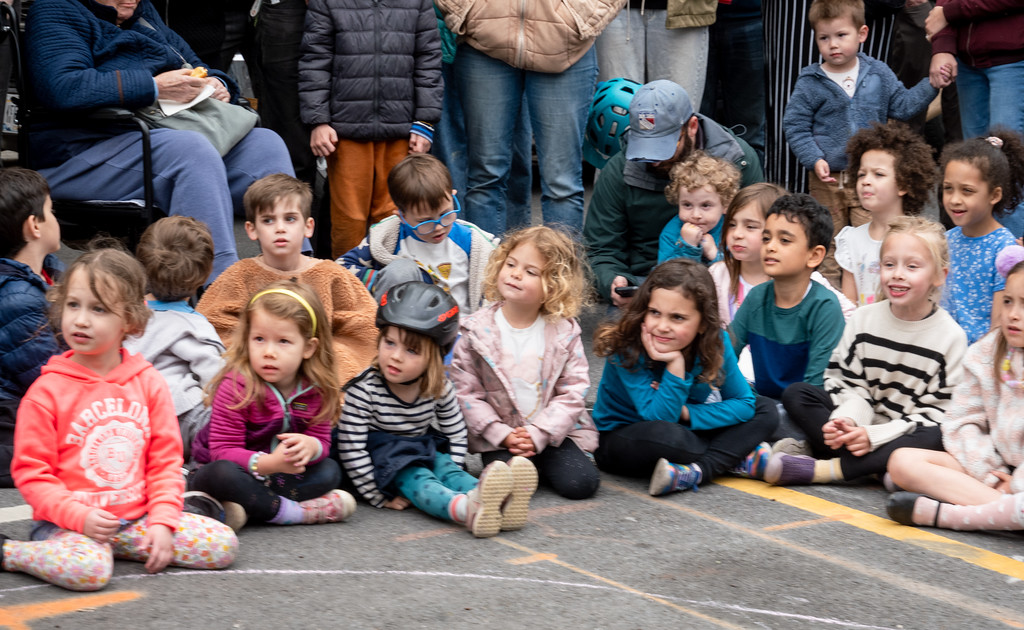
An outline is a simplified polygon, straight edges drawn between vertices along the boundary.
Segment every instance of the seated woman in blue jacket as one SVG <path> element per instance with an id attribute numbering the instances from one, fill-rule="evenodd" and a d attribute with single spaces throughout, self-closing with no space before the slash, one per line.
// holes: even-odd
<path id="1" fill-rule="evenodd" d="M 601 470 L 620 475 L 651 478 L 649 493 L 656 496 L 679 490 L 693 489 L 728 471 L 759 478 L 770 454 L 765 441 L 775 429 L 779 419 L 772 400 L 755 396 L 738 367 L 736 357 L 719 321 L 715 284 L 706 268 L 691 259 L 672 259 L 654 268 L 619 321 L 603 325 L 595 334 L 594 352 L 607 359 L 592 415 L 600 436 L 594 459 Z"/>
<path id="2" fill-rule="evenodd" d="M 182 103 L 192 102 L 208 85 L 214 89 L 211 98 L 227 102 L 238 98 L 237 87 L 224 73 L 212 70 L 206 78 L 191 75 L 193 67 L 205 66 L 181 37 L 164 25 L 149 0 L 35 0 L 26 22 L 26 52 L 33 93 L 39 106 L 33 111 L 31 164 L 47 178 L 55 199 L 140 199 L 143 195 L 141 135 L 120 126 L 86 122 L 85 115 L 96 108 L 117 107 L 133 110 L 153 105 L 158 99 Z M 152 138 L 155 203 L 167 215 L 184 214 L 205 222 L 214 238 L 215 259 L 210 281 L 237 259 L 233 229 L 233 211 L 241 211 L 243 193 L 254 180 L 275 172 L 293 173 L 285 144 L 273 131 L 256 127 L 222 157 L 205 136 L 191 131 L 153 129 Z"/>

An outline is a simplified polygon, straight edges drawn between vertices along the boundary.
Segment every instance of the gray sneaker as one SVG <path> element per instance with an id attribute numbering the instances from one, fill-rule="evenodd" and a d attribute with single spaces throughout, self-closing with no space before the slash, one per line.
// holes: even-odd
<path id="1" fill-rule="evenodd" d="M 780 453 L 791 455 L 804 455 L 809 456 L 813 455 L 811 448 L 806 440 L 798 440 L 794 438 L 788 437 L 777 441 L 772 445 L 771 454 L 774 455 Z"/>

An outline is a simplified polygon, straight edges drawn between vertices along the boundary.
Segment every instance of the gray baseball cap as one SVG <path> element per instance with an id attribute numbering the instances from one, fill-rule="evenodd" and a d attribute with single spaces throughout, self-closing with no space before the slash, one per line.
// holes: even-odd
<path id="1" fill-rule="evenodd" d="M 641 86 L 629 105 L 630 123 L 627 133 L 626 159 L 634 161 L 657 162 L 669 159 L 674 155 L 682 126 L 694 115 L 692 103 L 686 91 L 680 85 L 668 80 L 657 80 Z"/>

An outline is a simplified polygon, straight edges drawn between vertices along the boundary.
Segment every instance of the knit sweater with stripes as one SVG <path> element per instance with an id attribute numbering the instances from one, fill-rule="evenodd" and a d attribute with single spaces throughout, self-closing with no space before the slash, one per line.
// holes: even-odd
<path id="1" fill-rule="evenodd" d="M 946 311 L 940 308 L 924 319 L 916 321 L 901 320 L 893 315 L 888 300 L 858 308 L 848 322 L 840 342 L 833 353 L 825 373 L 824 387 L 836 407 L 830 418 L 850 418 L 858 425 L 866 427 L 872 450 L 903 435 L 912 433 L 920 426 L 937 425 L 945 419 L 945 411 L 950 405 L 954 385 L 962 378 L 961 363 L 967 347 L 966 334 Z"/>
<path id="2" fill-rule="evenodd" d="M 345 401 L 337 433 L 337 445 L 340 459 L 346 473 L 361 496 L 376 507 L 382 507 L 387 500 L 377 487 L 374 476 L 374 465 L 366 448 L 369 431 L 383 431 L 400 436 L 415 437 L 424 435 L 432 425 L 449 440 L 451 458 L 457 464 L 462 465 L 467 451 L 467 427 L 457 403 L 454 385 L 446 380 L 444 395 L 436 399 L 420 397 L 411 403 L 406 403 L 393 394 L 376 368 L 370 367 L 346 385 Z"/>

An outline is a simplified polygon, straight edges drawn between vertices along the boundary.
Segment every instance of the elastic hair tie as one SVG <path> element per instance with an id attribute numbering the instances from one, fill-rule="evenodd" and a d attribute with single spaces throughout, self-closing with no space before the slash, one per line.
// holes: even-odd
<path id="1" fill-rule="evenodd" d="M 253 305 L 257 299 L 265 295 L 274 293 L 288 296 L 293 298 L 301 304 L 307 310 L 312 322 L 311 338 L 316 336 L 317 321 L 315 313 L 310 304 L 300 295 L 295 292 L 288 289 L 275 288 L 273 289 L 267 289 L 259 292 L 251 298 L 249 305 Z"/>
<path id="2" fill-rule="evenodd" d="M 1018 264 L 1024 261 L 1024 247 L 1017 245 L 1010 245 L 1001 250 L 996 257 L 996 267 L 1001 276 L 1006 279 L 1010 271 Z"/>
<path id="3" fill-rule="evenodd" d="M 1001 138 L 994 136 L 990 136 L 986 138 L 985 137 L 985 141 L 997 148 L 1003 148 L 1004 142 Z"/>

